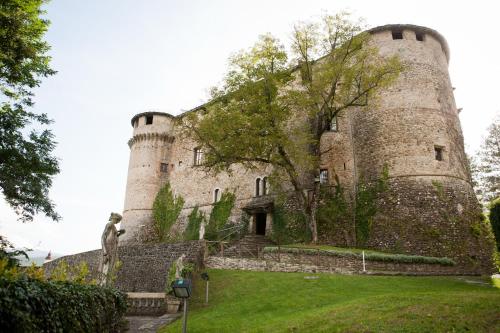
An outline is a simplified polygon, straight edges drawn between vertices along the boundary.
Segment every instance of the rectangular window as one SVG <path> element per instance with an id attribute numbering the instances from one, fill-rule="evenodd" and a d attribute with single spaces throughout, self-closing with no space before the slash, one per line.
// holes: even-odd
<path id="1" fill-rule="evenodd" d="M 146 116 L 146 125 L 150 125 L 153 124 L 153 116 Z"/>
<path id="2" fill-rule="evenodd" d="M 417 32 L 416 35 L 416 40 L 419 41 L 424 41 L 424 34 L 422 33 Z"/>
<path id="3" fill-rule="evenodd" d="M 339 131 L 338 130 L 338 121 L 337 116 L 334 116 L 331 121 L 330 124 L 330 131 L 335 132 Z"/>
<path id="4" fill-rule="evenodd" d="M 320 172 L 320 184 L 327 184 L 328 182 L 328 170 L 326 169 L 321 169 Z"/>
<path id="5" fill-rule="evenodd" d="M 403 39 L 403 35 L 402 31 L 392 31 L 392 36 L 393 40 Z"/>
<path id="6" fill-rule="evenodd" d="M 160 163 L 160 171 L 164 173 L 168 172 L 168 164 L 166 163 Z"/>
<path id="7" fill-rule="evenodd" d="M 435 159 L 439 161 L 443 161 L 443 147 L 436 146 L 434 147 L 435 153 Z"/>
<path id="8" fill-rule="evenodd" d="M 197 166 L 201 165 L 203 160 L 203 150 L 202 152 L 201 148 L 195 148 L 194 151 L 194 165 Z"/>

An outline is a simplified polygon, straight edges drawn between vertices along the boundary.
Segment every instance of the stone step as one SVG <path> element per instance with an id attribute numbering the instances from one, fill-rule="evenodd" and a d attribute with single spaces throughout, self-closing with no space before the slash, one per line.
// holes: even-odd
<path id="1" fill-rule="evenodd" d="M 274 245 L 274 242 L 262 235 L 255 235 L 247 235 L 240 240 L 233 243 L 225 250 L 223 255 L 229 257 L 257 257 L 260 253 L 264 247 Z"/>
<path id="2" fill-rule="evenodd" d="M 179 311 L 180 300 L 172 296 L 165 296 L 165 293 L 137 292 L 127 292 L 127 301 L 128 303 L 127 316 L 158 316 L 167 313 L 175 313 Z"/>

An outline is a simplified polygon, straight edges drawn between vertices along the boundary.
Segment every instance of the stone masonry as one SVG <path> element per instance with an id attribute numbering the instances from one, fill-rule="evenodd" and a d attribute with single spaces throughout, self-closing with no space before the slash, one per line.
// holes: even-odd
<path id="1" fill-rule="evenodd" d="M 370 29 L 371 43 L 377 47 L 382 56 L 398 55 L 407 68 L 394 85 L 382 92 L 375 102 L 365 110 L 353 109 L 338 115 L 337 130 L 325 134 L 321 139 L 321 147 L 335 147 L 321 160 L 321 168 L 327 170 L 330 175 L 337 174 L 342 185 L 352 198 L 361 179 L 368 182 L 376 180 L 385 164 L 389 169 L 389 189 L 378 202 L 378 212 L 373 221 L 367 246 L 374 249 L 421 255 L 446 256 L 457 261 L 460 267 L 485 273 L 491 270 L 492 243 L 487 230 L 480 222 L 480 209 L 471 184 L 458 113 L 453 94 L 453 87 L 448 73 L 449 49 L 444 37 L 432 29 L 411 25 L 388 25 Z M 256 179 L 266 177 L 270 170 L 247 171 L 236 166 L 232 175 L 209 176 L 194 165 L 195 144 L 178 136 L 175 124 L 176 119 L 182 117 L 158 112 L 145 112 L 132 117 L 133 135 L 128 144 L 131 148 L 122 225 L 126 232 L 120 239 L 120 245 L 144 243 L 152 238 L 152 205 L 159 188 L 168 180 L 175 193 L 186 200 L 179 223 L 173 228 L 182 232 L 186 223 L 186 217 L 195 206 L 199 206 L 201 211 L 210 212 L 216 190 L 234 190 L 237 198 L 231 219 L 236 222 L 243 213 L 242 209 L 256 197 Z M 347 244 L 352 229 L 327 239 L 330 244 L 342 246 Z M 266 211 L 266 235 L 272 222 L 270 212 Z M 187 112 L 198 112 L 202 106 Z"/>

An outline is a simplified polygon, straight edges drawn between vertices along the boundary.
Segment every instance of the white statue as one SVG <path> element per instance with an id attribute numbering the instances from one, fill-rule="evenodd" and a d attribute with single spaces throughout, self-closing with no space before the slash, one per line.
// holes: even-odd
<path id="1" fill-rule="evenodd" d="M 110 285 L 113 270 L 117 261 L 118 253 L 118 237 L 126 231 L 123 230 L 117 231 L 115 225 L 121 221 L 122 217 L 120 214 L 115 213 L 111 213 L 109 221 L 106 225 L 101 238 L 102 252 L 102 257 L 100 271 L 101 274 L 99 284 L 102 285 Z"/>
<path id="2" fill-rule="evenodd" d="M 200 225 L 199 234 L 199 240 L 203 240 L 204 239 L 205 229 L 205 221 L 202 221 Z"/>
<path id="3" fill-rule="evenodd" d="M 176 261 L 176 267 L 175 278 L 178 279 L 182 279 L 182 271 L 184 267 L 183 261 L 186 255 L 184 254 L 182 254 Z"/>

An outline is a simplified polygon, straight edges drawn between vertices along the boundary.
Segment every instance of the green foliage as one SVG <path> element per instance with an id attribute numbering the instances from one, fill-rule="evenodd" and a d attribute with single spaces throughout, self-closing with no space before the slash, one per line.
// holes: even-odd
<path id="1" fill-rule="evenodd" d="M 180 196 L 174 196 L 169 183 L 166 183 L 157 194 L 153 204 L 153 215 L 155 223 L 155 231 L 159 241 L 162 242 L 169 240 L 169 233 L 171 228 L 177 220 L 178 217 L 184 205 L 184 199 Z"/>
<path id="2" fill-rule="evenodd" d="M 500 251 L 500 198 L 497 198 L 490 203 L 489 208 L 489 219 L 495 238 L 497 247 L 497 251 Z"/>
<path id="3" fill-rule="evenodd" d="M 317 215 L 318 219 L 318 233 L 322 235 L 332 235 L 339 231 L 338 225 L 339 227 L 340 222 L 344 222 L 351 217 L 350 206 L 346 200 L 343 188 L 337 180 L 337 184 L 333 189 L 328 187 L 322 187 L 320 190 L 320 202 Z"/>
<path id="4" fill-rule="evenodd" d="M 0 327 L 6 332 L 103 332 L 118 332 L 122 325 L 122 321 L 127 307 L 126 300 L 126 294 L 114 289 L 69 282 L 55 281 L 43 281 L 23 275 L 15 279 L 10 279 L 4 276 L 0 276 Z"/>
<path id="5" fill-rule="evenodd" d="M 497 114 L 492 123 L 488 128 L 488 132 L 476 156 L 472 156 L 470 160 L 471 171 L 473 184 L 480 201 L 486 204 L 496 198 L 500 197 L 500 114 Z"/>
<path id="6" fill-rule="evenodd" d="M 20 271 L 17 266 L 9 267 L 7 258 L 1 258 L 0 263 L 0 327 L 7 332 L 119 332 L 123 325 L 123 319 L 126 309 L 126 294 L 114 289 L 100 287 L 95 285 L 95 281 L 88 281 L 88 266 L 84 261 L 75 267 L 71 267 L 62 259 L 53 271 L 51 277 L 47 280 L 42 267 L 32 266 Z"/>
<path id="7" fill-rule="evenodd" d="M 170 294 L 173 292 L 172 285 L 172 284 L 175 280 L 176 267 L 176 263 L 177 262 L 173 261 L 170 266 L 168 271 L 166 284 L 165 287 L 165 292 L 166 294 Z"/>
<path id="8" fill-rule="evenodd" d="M 221 196 L 220 200 L 214 204 L 209 218 L 209 221 L 206 227 L 205 239 L 210 240 L 220 240 L 221 236 L 219 233 L 227 224 L 233 208 L 236 198 L 234 193 L 228 191 L 224 191 Z"/>
<path id="9" fill-rule="evenodd" d="M 45 128 L 51 122 L 46 114 L 37 114 L 29 110 L 34 104 L 32 100 L 33 95 L 32 90 L 40 85 L 41 78 L 56 74 L 49 66 L 50 58 L 47 54 L 50 46 L 42 39 L 48 27 L 49 22 L 41 17 L 44 13 L 40 7 L 47 1 L 41 0 L 2 0 L 0 4 L 0 150 L 0 187 L 6 200 L 23 221 L 31 221 L 36 213 L 42 213 L 54 220 L 59 220 L 60 216 L 56 213 L 54 205 L 47 196 L 52 183 L 52 177 L 59 172 L 58 161 L 51 155 L 55 147 L 54 137 L 50 130 Z"/>
<path id="10" fill-rule="evenodd" d="M 306 197 L 306 191 L 314 186 L 310 182 L 319 172 L 319 163 L 321 159 L 320 140 L 323 133 L 328 130 L 332 118 L 342 111 L 346 112 L 353 107 L 365 107 L 376 93 L 395 81 L 403 67 L 397 57 L 380 57 L 377 50 L 369 44 L 370 33 L 361 33 L 362 28 L 358 22 L 351 22 L 347 13 L 335 15 L 325 15 L 320 22 L 299 24 L 294 27 L 290 55 L 278 39 L 268 35 L 261 36 L 254 46 L 230 59 L 230 66 L 222 86 L 212 90 L 212 101 L 206 104 L 203 112 L 189 113 L 180 120 L 183 134 L 196 142 L 205 152 L 204 168 L 215 173 L 231 172 L 233 164 L 239 164 L 248 170 L 270 166 L 277 177 L 283 180 L 284 188 L 293 189 L 306 216 L 313 240 L 317 240 L 315 209 L 316 199 L 319 194 L 315 187 L 312 201 Z M 298 79 L 298 71 L 294 70 L 297 60 L 301 63 L 304 80 Z M 293 58 L 292 65 L 286 62 Z"/>
<path id="11" fill-rule="evenodd" d="M 384 165 L 381 175 L 377 181 L 372 183 L 365 183 L 362 179 L 359 184 L 356 195 L 355 220 L 356 220 L 356 238 L 358 246 L 363 246 L 369 238 L 373 218 L 377 212 L 377 200 L 380 194 L 386 191 L 388 187 L 388 181 L 389 175 L 388 170 L 388 166 Z"/>
<path id="12" fill-rule="evenodd" d="M 191 212 L 188 217 L 188 223 L 186 228 L 184 232 L 184 240 L 199 240 L 199 233 L 201 224 L 205 221 L 205 215 L 200 211 L 199 210 L 198 206 L 195 206 Z"/>
<path id="13" fill-rule="evenodd" d="M 6 268 L 9 268 L 19 266 L 20 262 L 19 257 L 23 255 L 26 259 L 30 259 L 27 254 L 26 251 L 16 249 L 11 242 L 10 242 L 4 237 L 0 235 L 0 260 L 5 259 L 6 261 Z"/>
<path id="14" fill-rule="evenodd" d="M 311 235 L 307 226 L 304 214 L 300 211 L 296 211 L 288 208 L 283 204 L 277 202 L 273 209 L 272 232 L 270 238 L 278 244 L 285 244 L 293 242 L 309 242 L 311 238 Z"/>
<path id="15" fill-rule="evenodd" d="M 374 261 L 379 261 L 401 263 L 412 263 L 433 264 L 437 264 L 447 266 L 452 266 L 457 264 L 452 260 L 445 257 L 433 257 L 413 255 L 397 254 L 389 254 L 372 251 L 367 251 L 365 254 L 365 260 Z M 345 249 L 335 250 L 324 250 L 316 248 L 307 248 L 283 247 L 279 250 L 278 247 L 267 247 L 262 250 L 265 252 L 274 253 L 279 251 L 287 253 L 319 255 L 343 257 L 362 258 L 362 253 L 358 250 Z"/>

